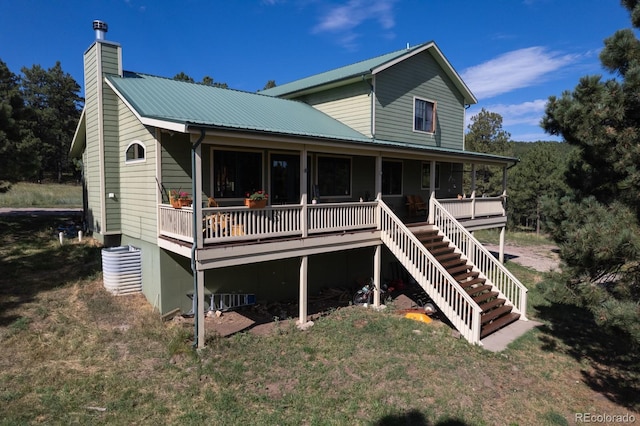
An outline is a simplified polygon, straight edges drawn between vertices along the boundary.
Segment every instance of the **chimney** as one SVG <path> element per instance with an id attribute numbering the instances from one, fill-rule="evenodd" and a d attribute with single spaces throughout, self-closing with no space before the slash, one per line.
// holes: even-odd
<path id="1" fill-rule="evenodd" d="M 105 40 L 105 35 L 108 30 L 108 26 L 107 23 L 99 20 L 94 20 L 93 23 L 93 28 L 95 31 L 96 36 L 96 40 Z"/>

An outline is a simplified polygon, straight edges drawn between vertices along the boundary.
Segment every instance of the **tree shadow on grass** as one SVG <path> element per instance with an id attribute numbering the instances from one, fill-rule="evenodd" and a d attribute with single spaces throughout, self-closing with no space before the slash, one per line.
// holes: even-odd
<path id="1" fill-rule="evenodd" d="M 412 410 L 405 413 L 388 415 L 373 424 L 377 426 L 394 426 L 398 425 L 417 426 L 467 426 L 469 423 L 456 419 L 446 419 L 434 423 L 425 418 L 425 416 L 420 412 L 416 410 Z"/>
<path id="2" fill-rule="evenodd" d="M 100 249 L 92 244 L 76 244 L 68 240 L 61 247 L 57 241 L 57 226 L 75 219 L 71 217 L 30 216 L 0 216 L 0 326 L 8 326 L 18 319 L 15 309 L 25 304 L 34 302 L 38 294 L 93 275 L 101 269 Z"/>
<path id="3" fill-rule="evenodd" d="M 581 372 L 584 382 L 593 389 L 617 404 L 636 411 L 640 410 L 640 402 L 638 398 L 640 391 L 640 358 L 634 349 L 631 339 L 624 333 L 603 329 L 597 325 L 592 313 L 586 309 L 570 305 L 553 303 L 548 306 L 537 306 L 539 318 L 545 321 L 545 325 L 539 327 L 543 344 L 542 349 L 551 352 L 564 352 L 584 364 Z"/>

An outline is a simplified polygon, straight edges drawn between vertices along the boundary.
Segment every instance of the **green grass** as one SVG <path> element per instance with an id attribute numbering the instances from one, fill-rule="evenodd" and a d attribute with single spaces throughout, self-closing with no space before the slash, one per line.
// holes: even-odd
<path id="1" fill-rule="evenodd" d="M 543 234 L 538 235 L 534 233 L 511 231 L 505 233 L 505 242 L 508 243 L 523 246 L 527 246 L 545 244 L 555 244 L 550 240 Z M 484 243 L 499 244 L 500 232 L 498 229 L 490 229 L 475 231 L 474 235 L 480 242 Z"/>
<path id="2" fill-rule="evenodd" d="M 78 184 L 64 184 L 19 182 L 4 188 L 0 195 L 0 207 L 14 207 L 18 208 L 27 207 L 82 207 L 82 187 Z"/>
<path id="3" fill-rule="evenodd" d="M 207 347 L 196 352 L 192 348 L 193 324 L 171 321 L 164 324 L 141 295 L 115 297 L 104 291 L 100 271 L 100 248 L 89 241 L 59 245 L 52 230 L 59 218 L 0 218 L 0 424 L 155 424 L 404 425 L 554 425 L 573 424 L 575 412 L 622 414 L 638 409 L 638 380 L 627 364 L 612 363 L 607 340 L 591 328 L 585 313 L 578 310 L 559 310 L 536 295 L 536 284 L 542 277 L 534 271 L 514 265 L 509 266 L 531 290 L 529 298 L 533 316 L 544 323 L 512 344 L 505 352 L 495 354 L 451 336 L 451 329 L 439 322 L 427 324 L 404 319 L 390 311 L 378 312 L 360 307 L 337 308 L 316 321 L 315 325 L 303 333 L 289 320 L 282 320 L 268 336 L 246 332 L 223 338 L 208 334 Z"/>

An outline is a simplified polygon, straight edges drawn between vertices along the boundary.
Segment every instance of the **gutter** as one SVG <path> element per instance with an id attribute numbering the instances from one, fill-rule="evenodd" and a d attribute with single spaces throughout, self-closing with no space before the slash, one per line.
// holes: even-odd
<path id="1" fill-rule="evenodd" d="M 200 129 L 201 134 L 197 141 L 192 146 L 191 160 L 192 182 L 192 193 L 194 198 L 193 219 L 193 240 L 191 252 L 191 266 L 193 277 L 194 291 L 193 295 L 194 311 L 194 340 L 193 347 L 197 348 L 199 344 L 198 340 L 199 318 L 198 313 L 200 309 L 198 305 L 198 277 L 196 269 L 196 263 L 195 258 L 197 247 L 198 223 L 198 219 L 196 216 L 196 211 L 195 204 L 200 196 L 196 194 L 196 169 L 195 165 L 196 161 L 196 150 L 200 145 L 204 139 L 205 135 L 205 129 Z"/>

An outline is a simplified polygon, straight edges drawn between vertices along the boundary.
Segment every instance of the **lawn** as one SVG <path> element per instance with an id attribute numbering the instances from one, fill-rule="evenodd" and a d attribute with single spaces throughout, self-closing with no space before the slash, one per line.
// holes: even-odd
<path id="1" fill-rule="evenodd" d="M 0 186 L 0 207 L 14 207 L 18 208 L 31 207 L 82 207 L 82 186 L 78 184 L 39 183 L 19 182 L 6 186 Z"/>
<path id="2" fill-rule="evenodd" d="M 529 288 L 530 316 L 544 323 L 500 353 L 493 353 L 454 337 L 447 326 L 438 322 L 426 324 L 402 318 L 389 309 L 381 313 L 361 307 L 336 308 L 321 318 L 308 331 L 299 331 L 290 320 L 281 320 L 268 336 L 246 332 L 227 337 L 210 337 L 204 350 L 192 350 L 193 325 L 176 321 L 163 322 L 141 295 L 114 297 L 104 290 L 101 279 L 100 248 L 90 240 L 58 243 L 55 230 L 62 217 L 0 217 L 0 424 L 62 424 L 369 425 L 575 425 L 576 413 L 639 417 L 638 355 L 628 353 L 593 326 L 593 318 L 583 311 L 549 304 L 536 293 L 536 283 L 544 278 L 534 271 L 510 265 Z"/>

